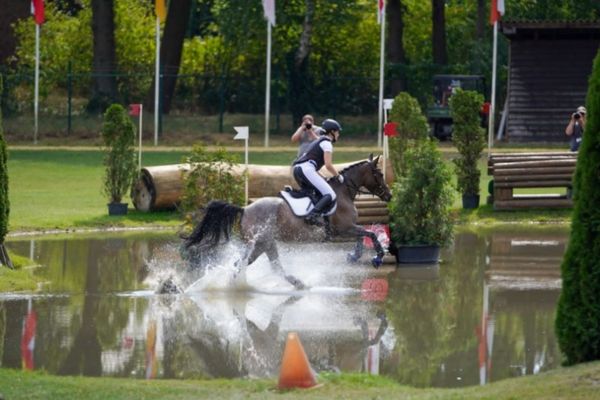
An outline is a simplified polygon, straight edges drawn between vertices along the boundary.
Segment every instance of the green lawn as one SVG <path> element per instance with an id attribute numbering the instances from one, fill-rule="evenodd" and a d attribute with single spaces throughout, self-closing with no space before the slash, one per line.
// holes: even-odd
<path id="1" fill-rule="evenodd" d="M 155 380 L 151 381 L 130 379 L 110 378 L 57 377 L 35 372 L 30 373 L 0 368 L 0 394 L 6 399 L 16 400 L 59 399 L 63 400 L 78 399 L 94 400 L 143 399 L 345 399 L 418 399 L 422 400 L 439 399 L 556 399 L 587 400 L 600 398 L 598 387 L 600 380 L 600 363 L 596 362 L 568 368 L 561 368 L 538 375 L 509 379 L 482 386 L 477 386 L 460 389 L 422 389 L 403 386 L 383 377 L 361 374 L 325 375 L 319 379 L 321 386 L 316 388 L 283 392 L 277 391 L 275 380 Z"/>
<path id="2" fill-rule="evenodd" d="M 117 226 L 124 227 L 146 225 L 177 226 L 182 222 L 177 212 L 140 213 L 130 205 L 129 215 L 122 217 L 111 217 L 107 215 L 106 199 L 102 193 L 102 152 L 93 148 L 38 148 L 9 148 L 9 176 L 11 209 L 9 227 L 10 231 L 39 230 Z M 454 206 L 463 222 L 489 223 L 507 221 L 568 221 L 570 210 L 543 210 L 508 212 L 495 212 L 485 203 L 489 179 L 483 158 L 481 162 L 481 207 L 473 211 L 461 211 L 461 197 L 456 193 Z M 266 149 L 259 147 L 250 152 L 250 163 L 270 165 L 289 165 L 297 153 L 293 147 Z M 180 163 L 190 151 L 182 148 L 157 150 L 150 148 L 143 153 L 143 165 L 160 165 Z M 370 147 L 340 147 L 335 154 L 335 162 L 348 162 L 363 159 L 371 152 L 377 153 L 377 149 Z M 446 146 L 442 148 L 447 160 L 455 156 L 452 148 Z M 243 158 L 243 150 L 237 147 L 230 150 Z"/>

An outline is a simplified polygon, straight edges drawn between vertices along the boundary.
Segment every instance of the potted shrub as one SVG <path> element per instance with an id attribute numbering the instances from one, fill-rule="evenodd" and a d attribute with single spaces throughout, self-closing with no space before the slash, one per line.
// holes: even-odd
<path id="1" fill-rule="evenodd" d="M 105 174 L 103 182 L 103 190 L 109 201 L 108 205 L 109 215 L 123 215 L 127 213 L 127 203 L 121 203 L 123 197 L 130 189 L 134 179 L 137 175 L 137 161 L 134 148 L 135 136 L 135 128 L 124 107 L 118 104 L 113 104 L 107 110 L 104 115 L 104 120 L 102 128 L 102 136 L 104 144 L 105 156 L 104 155 Z"/>
<path id="2" fill-rule="evenodd" d="M 440 248 L 450 243 L 452 239 L 453 229 L 453 223 L 450 212 L 450 207 L 453 201 L 452 179 L 450 171 L 445 164 L 434 140 L 428 138 L 405 152 L 406 175 L 398 177 L 392 188 L 392 199 L 388 204 L 390 219 L 390 228 L 391 238 L 390 253 L 395 254 L 398 264 L 435 263 L 439 261 Z"/>
<path id="3" fill-rule="evenodd" d="M 478 163 L 485 145 L 484 131 L 480 124 L 480 111 L 484 98 L 477 92 L 458 89 L 449 100 L 450 110 L 453 120 L 453 141 L 459 153 L 459 157 L 453 160 L 457 177 L 457 186 L 462 195 L 463 208 L 467 209 L 479 207 L 480 172 L 478 168 Z"/>

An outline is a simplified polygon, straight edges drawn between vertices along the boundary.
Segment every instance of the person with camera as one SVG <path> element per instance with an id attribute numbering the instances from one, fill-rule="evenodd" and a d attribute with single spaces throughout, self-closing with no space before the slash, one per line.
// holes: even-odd
<path id="1" fill-rule="evenodd" d="M 570 137 L 570 150 L 574 152 L 578 150 L 581 143 L 584 132 L 586 121 L 586 109 L 583 105 L 577 108 L 576 112 L 571 115 L 571 118 L 565 130 L 565 134 Z"/>
<path id="2" fill-rule="evenodd" d="M 314 124 L 314 119 L 312 115 L 308 114 L 303 116 L 301 124 L 291 137 L 291 141 L 294 143 L 299 143 L 299 148 L 297 156 L 302 155 L 308 148 L 311 142 L 319 138 L 320 128 Z"/>

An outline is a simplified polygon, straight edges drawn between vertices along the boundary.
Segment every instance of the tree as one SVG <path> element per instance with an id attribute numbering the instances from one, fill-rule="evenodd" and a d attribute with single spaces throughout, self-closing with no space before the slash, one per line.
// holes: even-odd
<path id="1" fill-rule="evenodd" d="M 8 186 L 7 157 L 6 143 L 4 139 L 2 125 L 2 114 L 0 108 L 0 263 L 12 269 L 13 266 L 5 246 L 4 244 L 4 240 L 8 231 L 8 225 L 10 206 L 9 207 Z M 0 74 L 0 94 L 2 91 L 2 77 Z"/>
<path id="2" fill-rule="evenodd" d="M 403 42 L 404 38 L 404 22 L 403 17 L 406 12 L 406 7 L 401 0 L 390 0 L 387 4 L 386 12 L 389 25 L 389 36 L 387 52 L 388 54 L 388 63 L 396 67 L 393 74 L 394 78 L 391 82 L 391 93 L 395 94 L 405 90 L 407 86 L 405 68 L 403 68 L 406 64 L 406 55 Z"/>
<path id="3" fill-rule="evenodd" d="M 432 0 L 432 17 L 433 31 L 432 35 L 433 63 L 440 65 L 446 65 L 448 60 L 446 42 L 446 33 L 445 10 L 445 0 Z"/>
<path id="4" fill-rule="evenodd" d="M 15 51 L 17 36 L 14 31 L 12 25 L 20 19 L 25 18 L 30 15 L 30 5 L 26 2 L 19 0 L 12 0 L 4 2 L 0 16 L 0 65 L 7 63 L 13 55 Z"/>
<path id="5" fill-rule="evenodd" d="M 478 40 L 482 40 L 485 38 L 486 22 L 487 22 L 486 15 L 486 9 L 485 5 L 487 0 L 477 0 L 477 13 L 476 32 L 476 36 Z"/>
<path id="6" fill-rule="evenodd" d="M 169 1 L 168 12 L 160 49 L 160 59 L 163 76 L 162 81 L 162 112 L 168 113 L 170 110 L 181 62 L 182 52 L 184 39 L 186 34 L 191 10 L 191 0 Z M 154 76 L 147 98 L 146 105 L 149 110 L 154 110 L 155 78 Z"/>
<path id="7" fill-rule="evenodd" d="M 114 32 L 115 28 L 114 17 L 114 9 L 113 0 L 91 0 L 92 12 L 93 50 L 93 71 L 94 75 L 93 94 L 88 106 L 88 110 L 102 111 L 111 103 L 115 101 L 117 97 L 117 85 L 115 73 L 117 69 Z"/>
<path id="8" fill-rule="evenodd" d="M 600 154 L 597 150 L 600 146 L 600 51 L 595 59 L 589 82 L 586 104 L 589 116 L 578 157 L 574 180 L 574 210 L 572 216 L 570 239 L 561 267 L 562 281 L 562 290 L 558 305 L 556 321 L 556 331 L 560 347 L 566 359 L 566 364 L 573 364 L 600 359 L 600 265 L 597 261 L 600 257 L 600 179 Z"/>

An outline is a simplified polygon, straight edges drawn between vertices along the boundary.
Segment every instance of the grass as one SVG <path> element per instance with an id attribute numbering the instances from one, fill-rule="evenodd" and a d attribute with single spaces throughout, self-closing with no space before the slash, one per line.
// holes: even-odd
<path id="1" fill-rule="evenodd" d="M 486 385 L 457 389 L 421 389 L 404 386 L 384 377 L 362 374 L 323 375 L 319 379 L 320 386 L 312 389 L 284 391 L 277 390 L 275 380 L 155 380 L 151 381 L 116 378 L 58 377 L 36 372 L 25 372 L 0 368 L 0 394 L 10 400 L 63 399 L 111 400 L 132 399 L 339 399 L 409 399 L 413 400 L 448 399 L 564 399 L 579 400 L 600 398 L 598 387 L 600 380 L 600 363 L 596 362 L 567 368 L 561 368 L 534 376 L 528 376 L 505 380 Z"/>

